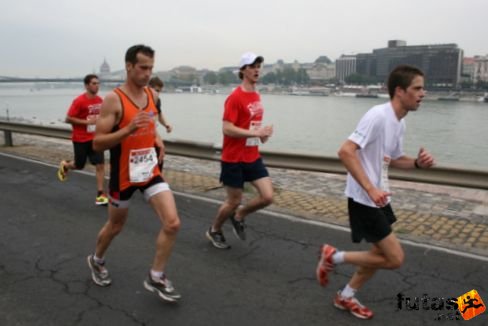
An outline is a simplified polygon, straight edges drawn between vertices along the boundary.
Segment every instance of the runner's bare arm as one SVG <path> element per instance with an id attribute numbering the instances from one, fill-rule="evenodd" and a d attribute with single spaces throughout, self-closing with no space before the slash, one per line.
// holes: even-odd
<path id="1" fill-rule="evenodd" d="M 173 128 L 166 120 L 162 112 L 161 111 L 158 115 L 158 120 L 166 129 L 167 133 L 169 133 L 171 132 Z"/>
<path id="2" fill-rule="evenodd" d="M 168 134 L 169 133 L 171 132 L 173 128 L 166 120 L 162 112 L 162 111 L 158 113 L 158 119 L 159 123 L 165 127 Z M 154 89 L 150 88 L 152 95 L 153 95 L 154 103 L 157 103 L 158 99 L 158 94 Z"/>
<path id="3" fill-rule="evenodd" d="M 422 147 L 421 147 L 417 156 L 417 158 L 410 157 L 405 155 L 391 161 L 391 166 L 397 168 L 405 169 L 418 168 L 428 168 L 432 167 L 435 163 L 434 157 Z"/>
<path id="4" fill-rule="evenodd" d="M 395 168 L 406 169 L 410 169 L 415 167 L 415 158 L 405 155 L 402 156 L 396 159 L 392 159 L 390 163 L 390 166 Z"/>
<path id="5" fill-rule="evenodd" d="M 160 150 L 158 158 L 158 163 L 160 163 L 163 161 L 165 153 L 165 149 L 163 141 L 160 135 L 156 132 L 155 135 L 155 146 L 159 148 Z M 151 92 L 152 93 L 154 102 L 156 103 L 158 98 L 158 94 L 154 89 L 150 88 Z"/>
<path id="6" fill-rule="evenodd" d="M 155 146 L 159 148 L 160 150 L 158 158 L 158 162 L 160 163 L 163 161 L 165 154 L 165 148 L 164 143 L 162 139 L 158 133 L 156 133 L 155 138 Z"/>
<path id="7" fill-rule="evenodd" d="M 350 140 L 346 140 L 339 150 L 338 155 L 347 170 L 368 194 L 372 201 L 374 201 L 377 206 L 384 206 L 387 202 L 387 196 L 392 194 L 385 192 L 378 188 L 373 185 L 364 170 L 357 153 L 359 146 L 355 143 Z"/>
<path id="8" fill-rule="evenodd" d="M 236 138 L 262 137 L 270 137 L 273 132 L 272 126 L 262 127 L 256 130 L 249 130 L 235 126 L 232 122 L 228 121 L 223 121 L 223 133 L 228 136 Z"/>
<path id="9" fill-rule="evenodd" d="M 105 98 L 102 104 L 101 112 L 96 125 L 96 133 L 93 142 L 93 149 L 96 151 L 102 151 L 113 147 L 121 141 L 137 128 L 132 129 L 133 125 L 131 124 L 114 132 L 112 132 L 114 126 L 119 122 L 122 109 L 120 100 L 114 92 L 110 92 Z"/>
<path id="10" fill-rule="evenodd" d="M 66 116 L 65 121 L 67 123 L 74 125 L 89 125 L 94 124 L 96 123 L 96 119 L 94 118 L 86 120 L 87 119 L 82 119 L 70 116 Z"/>

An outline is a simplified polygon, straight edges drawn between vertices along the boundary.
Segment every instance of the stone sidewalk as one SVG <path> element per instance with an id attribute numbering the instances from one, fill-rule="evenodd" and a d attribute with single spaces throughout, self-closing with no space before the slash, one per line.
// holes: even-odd
<path id="1" fill-rule="evenodd" d="M 398 181 L 391 181 L 392 195 L 392 205 L 399 220 L 394 225 L 395 232 L 401 238 L 481 255 L 488 256 L 488 191 L 473 189 Z M 348 227 L 347 207 L 344 195 L 345 176 L 321 173 L 279 169 L 269 169 L 275 187 L 275 200 L 269 210 L 292 215 L 306 219 L 321 221 Z M 165 176 L 174 190 L 220 200 L 224 199 L 224 191 L 218 180 L 220 166 L 217 162 L 167 155 L 165 162 Z M 57 165 L 61 159 L 72 159 L 72 145 L 69 141 L 33 136 L 14 134 L 14 147 L 0 147 L 0 152 L 9 153 Z M 254 189 L 250 187 L 245 189 L 246 199 L 253 195 Z M 90 165 L 87 170 L 93 170 Z"/>

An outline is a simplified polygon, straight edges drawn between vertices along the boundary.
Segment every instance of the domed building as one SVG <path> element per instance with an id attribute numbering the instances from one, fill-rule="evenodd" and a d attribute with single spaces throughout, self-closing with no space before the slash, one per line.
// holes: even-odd
<path id="1" fill-rule="evenodd" d="M 102 76 L 110 74 L 110 67 L 108 63 L 107 64 L 105 57 L 104 60 L 101 66 L 100 67 L 100 76 Z"/>

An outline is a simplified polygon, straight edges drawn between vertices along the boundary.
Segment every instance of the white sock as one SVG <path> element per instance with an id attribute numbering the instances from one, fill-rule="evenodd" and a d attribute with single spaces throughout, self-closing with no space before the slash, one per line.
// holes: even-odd
<path id="1" fill-rule="evenodd" d="M 340 264 L 344 262 L 344 258 L 345 252 L 343 251 L 337 251 L 336 253 L 332 255 L 332 261 L 335 265 Z"/>
<path id="2" fill-rule="evenodd" d="M 347 284 L 341 292 L 341 296 L 344 298 L 349 298 L 354 297 L 354 296 L 357 291 L 357 289 L 354 289 Z"/>
<path id="3" fill-rule="evenodd" d="M 157 281 L 161 279 L 163 277 L 164 273 L 164 272 L 159 271 L 155 271 L 151 269 L 150 273 L 151 275 L 151 279 L 152 277 L 153 281 Z"/>
<path id="4" fill-rule="evenodd" d="M 93 257 L 93 259 L 97 264 L 102 265 L 103 265 L 105 260 L 104 261 L 104 257 L 100 258 L 95 255 L 97 254 L 94 254 Z"/>

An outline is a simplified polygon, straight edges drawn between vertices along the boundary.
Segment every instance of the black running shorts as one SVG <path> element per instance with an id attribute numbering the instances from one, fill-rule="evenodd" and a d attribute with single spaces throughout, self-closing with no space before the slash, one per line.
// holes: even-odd
<path id="1" fill-rule="evenodd" d="M 364 239 L 368 242 L 373 243 L 377 243 L 389 235 L 392 231 L 391 225 L 396 221 L 396 218 L 390 204 L 380 208 L 367 206 L 354 201 L 352 198 L 348 198 L 348 207 L 352 241 L 358 243 Z"/>
<path id="2" fill-rule="evenodd" d="M 85 165 L 87 157 L 92 165 L 103 164 L 104 162 L 104 156 L 103 152 L 95 152 L 92 147 L 92 141 L 88 141 L 86 142 L 73 142 L 74 152 L 74 162 L 77 169 L 83 169 Z"/>
<path id="3" fill-rule="evenodd" d="M 221 168 L 220 181 L 226 186 L 234 188 L 244 188 L 244 182 L 251 182 L 269 176 L 269 174 L 261 158 L 260 158 L 255 161 L 250 163 L 239 162 L 235 163 L 221 162 Z"/>

